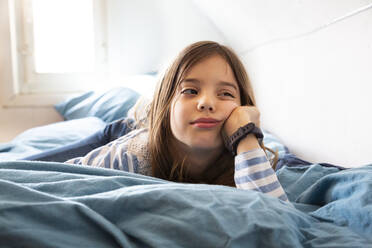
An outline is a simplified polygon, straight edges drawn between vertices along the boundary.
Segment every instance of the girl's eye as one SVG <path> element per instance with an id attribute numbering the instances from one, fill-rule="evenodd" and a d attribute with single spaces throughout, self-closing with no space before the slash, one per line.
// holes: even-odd
<path id="1" fill-rule="evenodd" d="M 193 89 L 186 89 L 181 92 L 183 94 L 197 94 L 197 91 Z"/>
<path id="2" fill-rule="evenodd" d="M 231 93 L 227 92 L 224 92 L 220 95 L 225 96 L 235 98 Z"/>

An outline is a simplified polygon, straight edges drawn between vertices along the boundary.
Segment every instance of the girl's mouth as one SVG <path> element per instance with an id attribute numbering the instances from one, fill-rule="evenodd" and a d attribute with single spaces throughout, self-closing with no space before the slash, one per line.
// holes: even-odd
<path id="1" fill-rule="evenodd" d="M 199 128 L 211 128 L 216 126 L 220 123 L 218 122 L 198 122 L 191 124 Z"/>
<path id="2" fill-rule="evenodd" d="M 212 128 L 218 125 L 220 122 L 219 120 L 211 118 L 200 118 L 190 123 L 193 125 L 199 128 Z"/>

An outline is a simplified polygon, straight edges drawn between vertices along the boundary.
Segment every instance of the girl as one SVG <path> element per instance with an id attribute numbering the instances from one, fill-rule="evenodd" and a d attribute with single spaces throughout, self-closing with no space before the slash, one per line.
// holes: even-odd
<path id="1" fill-rule="evenodd" d="M 260 114 L 255 105 L 255 101 L 251 85 L 243 65 L 236 54 L 227 47 L 211 41 L 202 41 L 190 45 L 181 52 L 165 72 L 163 78 L 159 82 L 148 112 L 148 121 L 137 122 L 137 126 L 125 135 L 109 143 L 90 152 L 85 156 L 69 160 L 67 163 L 82 164 L 123 170 L 147 175 L 173 181 L 182 182 L 215 184 L 231 186 L 243 189 L 254 189 L 286 201 L 288 200 L 265 153 L 266 148 L 260 140 Z M 117 123 L 127 131 L 130 120 L 126 119 Z M 275 166 L 277 153 L 272 166 Z"/>

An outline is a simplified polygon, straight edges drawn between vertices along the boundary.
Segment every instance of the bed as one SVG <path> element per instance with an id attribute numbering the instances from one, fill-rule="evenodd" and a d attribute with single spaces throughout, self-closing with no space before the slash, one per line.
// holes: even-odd
<path id="1" fill-rule="evenodd" d="M 258 192 L 214 185 L 176 183 L 136 174 L 121 171 L 51 162 L 25 160 L 26 157 L 70 144 L 103 130 L 107 124 L 120 118 L 131 117 L 131 110 L 140 97 L 139 93 L 126 88 L 118 88 L 102 93 L 89 92 L 56 105 L 56 109 L 66 121 L 28 130 L 9 142 L 0 145 L 0 247 L 372 247 L 372 165 L 355 168 L 347 168 L 325 163 L 312 164 L 297 157 L 273 134 L 264 129 L 264 141 L 267 146 L 279 152 L 279 161 L 276 170 L 277 176 L 289 198 L 290 204 Z"/>

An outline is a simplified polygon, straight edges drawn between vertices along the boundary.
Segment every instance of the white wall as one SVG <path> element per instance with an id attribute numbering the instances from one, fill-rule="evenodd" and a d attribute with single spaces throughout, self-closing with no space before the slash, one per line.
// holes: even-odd
<path id="1" fill-rule="evenodd" d="M 218 30 L 209 19 L 196 8 L 192 1 L 184 0 L 158 0 L 154 1 L 140 0 L 108 0 L 108 8 L 107 12 L 108 20 L 108 56 L 110 72 L 112 76 L 119 76 L 130 74 L 147 73 L 156 71 L 180 50 L 185 46 L 193 42 L 200 40 L 209 40 L 224 41 L 224 38 Z"/>
<path id="2" fill-rule="evenodd" d="M 244 60 L 255 90 L 262 117 L 262 126 L 280 137 L 293 153 L 306 160 L 313 162 L 326 162 L 346 166 L 357 166 L 372 163 L 372 132 L 370 128 L 372 124 L 371 108 L 372 104 L 371 92 L 372 88 L 372 8 L 347 17 L 347 14 L 355 12 L 366 6 L 371 6 L 372 1 L 336 0 L 317 1 L 311 0 L 298 1 L 294 0 L 231 1 L 223 0 L 214 1 L 212 6 L 208 0 L 194 1 L 204 13 L 209 16 L 227 39 L 230 45 L 241 55 Z"/>

